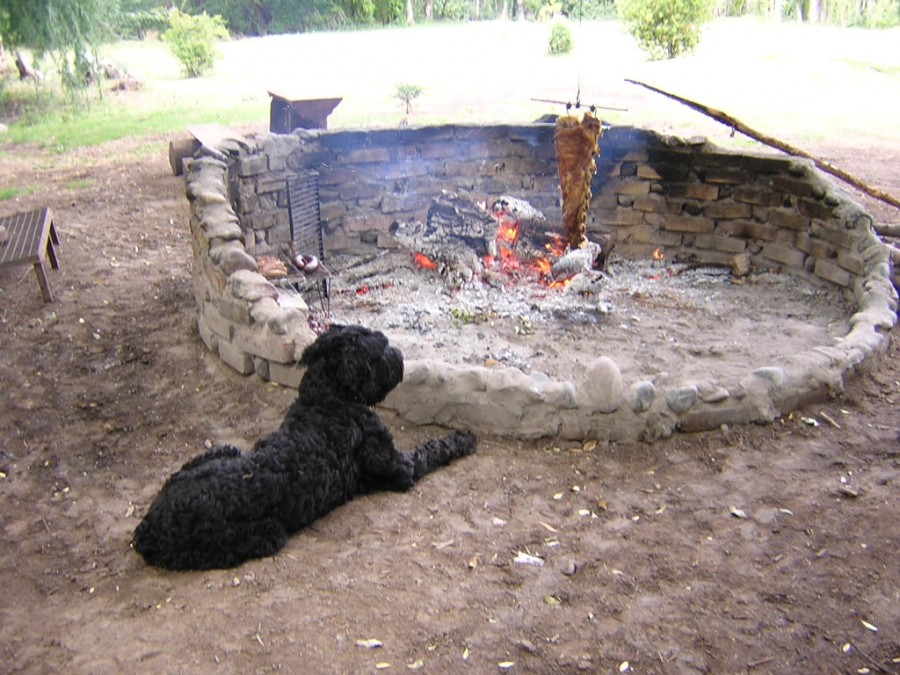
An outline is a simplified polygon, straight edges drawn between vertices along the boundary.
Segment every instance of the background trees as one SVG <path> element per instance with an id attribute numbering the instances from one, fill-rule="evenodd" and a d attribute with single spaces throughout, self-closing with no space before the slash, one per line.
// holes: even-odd
<path id="1" fill-rule="evenodd" d="M 0 0 L 0 43 L 11 49 L 31 48 L 37 56 L 50 55 L 56 63 L 65 85 L 70 89 L 78 89 L 87 83 L 96 61 L 96 47 L 110 32 L 110 19 L 118 8 L 118 0 L 73 0 L 69 2 L 57 2 L 53 0 Z"/>

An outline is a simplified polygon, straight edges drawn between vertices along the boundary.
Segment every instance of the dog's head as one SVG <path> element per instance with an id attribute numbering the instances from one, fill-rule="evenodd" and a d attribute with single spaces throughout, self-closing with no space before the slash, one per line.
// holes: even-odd
<path id="1" fill-rule="evenodd" d="M 312 401 L 323 398 L 335 398 L 370 405 L 381 402 L 403 379 L 403 357 L 399 350 L 391 346 L 383 333 L 360 326 L 334 325 L 304 350 L 300 362 L 307 369 L 301 381 L 299 389 L 301 400 Z"/>

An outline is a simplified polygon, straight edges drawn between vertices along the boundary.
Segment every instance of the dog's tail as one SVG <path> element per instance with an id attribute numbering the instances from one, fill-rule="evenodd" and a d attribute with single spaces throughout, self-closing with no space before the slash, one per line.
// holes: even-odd
<path id="1" fill-rule="evenodd" d="M 426 474 L 458 458 L 466 456 L 475 452 L 477 441 L 476 435 L 468 431 L 458 431 L 443 438 L 427 440 L 418 446 L 411 454 L 414 470 L 413 480 L 416 481 Z"/>

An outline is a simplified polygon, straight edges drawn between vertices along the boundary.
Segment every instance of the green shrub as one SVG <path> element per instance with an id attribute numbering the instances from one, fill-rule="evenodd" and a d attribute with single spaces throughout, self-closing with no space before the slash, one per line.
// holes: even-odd
<path id="1" fill-rule="evenodd" d="M 620 18 L 626 28 L 644 50 L 654 59 L 671 58 L 692 50 L 699 44 L 702 24 L 711 17 L 712 4 L 710 0 L 617 0 L 617 6 Z"/>
<path id="2" fill-rule="evenodd" d="M 573 46 L 573 42 L 570 30 L 564 23 L 557 23 L 552 26 L 549 39 L 549 53 L 554 55 L 568 53 L 572 51 Z"/>
<path id="3" fill-rule="evenodd" d="M 211 17 L 204 13 L 194 16 L 173 9 L 169 15 L 169 28 L 162 37 L 170 46 L 171 51 L 181 63 L 187 76 L 192 78 L 201 76 L 211 70 L 219 54 L 215 44 L 216 39 L 224 39 L 229 36 L 223 20 L 219 15 Z"/>

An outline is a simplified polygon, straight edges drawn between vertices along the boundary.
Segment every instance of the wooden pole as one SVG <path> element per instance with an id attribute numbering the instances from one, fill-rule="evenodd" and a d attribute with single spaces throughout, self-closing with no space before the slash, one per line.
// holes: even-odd
<path id="1" fill-rule="evenodd" d="M 626 82 L 638 85 L 677 101 L 728 126 L 737 131 L 758 141 L 792 155 L 806 158 L 811 160 L 822 170 L 842 180 L 874 198 L 900 209 L 900 200 L 880 190 L 870 186 L 854 176 L 831 164 L 785 142 L 755 130 L 733 117 L 721 111 L 636 80 L 626 79 Z"/>

